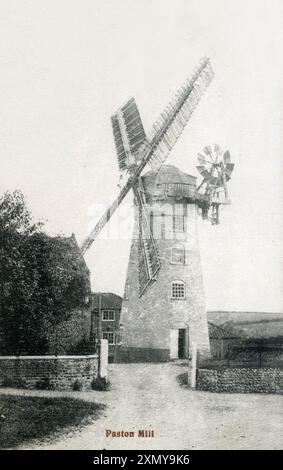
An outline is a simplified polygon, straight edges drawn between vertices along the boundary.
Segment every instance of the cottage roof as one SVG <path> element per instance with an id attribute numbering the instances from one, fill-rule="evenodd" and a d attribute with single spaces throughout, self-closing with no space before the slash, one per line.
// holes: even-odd
<path id="1" fill-rule="evenodd" d="M 239 338 L 240 336 L 239 332 L 236 331 L 231 325 L 227 325 L 226 328 L 215 324 L 211 322 L 208 322 L 209 334 L 210 339 L 219 339 L 217 340 L 224 339 L 228 339 Z"/>
<path id="2" fill-rule="evenodd" d="M 122 300 L 122 299 L 119 295 L 112 293 L 93 293 L 91 294 L 92 302 L 92 309 L 99 308 L 99 295 L 101 295 L 101 307 L 102 309 L 106 309 L 121 310 Z"/>

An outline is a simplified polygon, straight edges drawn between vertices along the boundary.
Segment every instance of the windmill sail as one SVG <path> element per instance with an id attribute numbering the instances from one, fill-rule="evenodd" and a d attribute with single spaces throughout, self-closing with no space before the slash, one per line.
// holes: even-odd
<path id="1" fill-rule="evenodd" d="M 131 180 L 130 178 L 120 192 L 118 196 L 107 210 L 103 214 L 91 232 L 88 236 L 83 242 L 81 246 L 81 250 L 83 255 L 91 245 L 95 239 L 110 219 L 122 201 L 126 195 L 130 190 L 132 186 Z"/>
<path id="2" fill-rule="evenodd" d="M 127 104 L 118 111 L 112 118 L 112 122 L 116 147 L 118 155 L 118 162 L 121 170 L 126 170 L 132 163 L 128 161 L 134 158 L 136 160 L 136 164 L 127 182 L 116 199 L 103 215 L 90 234 L 84 241 L 81 247 L 83 253 L 90 247 L 94 240 L 111 217 L 128 192 L 137 182 L 144 168 L 149 163 L 154 170 L 158 171 L 160 167 L 165 161 L 184 128 L 205 90 L 210 83 L 213 77 L 213 71 L 209 59 L 204 59 L 193 75 L 191 79 L 186 81 L 155 124 L 151 133 L 148 139 L 146 139 L 137 108 L 133 99 L 129 100 Z"/>
<path id="3" fill-rule="evenodd" d="M 146 139 L 146 135 L 143 126 L 137 106 L 133 97 L 128 102 L 117 111 L 111 118 L 112 125 L 118 160 L 118 163 L 120 171 L 125 171 L 130 166 L 137 163 L 136 156 L 137 152 L 141 145 Z"/>
<path id="4" fill-rule="evenodd" d="M 152 152 L 148 162 L 153 170 L 157 172 L 169 154 L 178 139 L 201 98 L 205 90 L 210 83 L 214 74 L 209 59 L 204 59 L 190 80 L 187 80 L 177 93 L 174 99 L 170 102 L 165 110 L 153 126 L 153 128 L 149 136 L 150 144 L 152 148 Z"/>
<path id="5" fill-rule="evenodd" d="M 156 280 L 156 275 L 161 266 L 157 249 L 151 230 L 143 196 L 139 188 L 136 188 L 134 192 L 139 206 L 139 215 L 140 219 L 139 222 L 139 295 L 141 296 L 151 281 Z"/>

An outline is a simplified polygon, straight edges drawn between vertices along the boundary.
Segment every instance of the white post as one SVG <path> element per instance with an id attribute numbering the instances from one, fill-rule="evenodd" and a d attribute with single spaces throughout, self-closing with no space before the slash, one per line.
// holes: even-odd
<path id="1" fill-rule="evenodd" d="M 191 389 L 196 389 L 196 382 L 197 364 L 197 343 L 195 342 L 192 343 L 191 355 L 191 359 L 190 363 L 191 369 L 190 373 L 191 377 Z"/>
<path id="2" fill-rule="evenodd" d="M 170 358 L 173 359 L 177 359 L 178 357 L 178 338 L 179 330 L 177 329 L 170 329 Z"/>
<path id="3" fill-rule="evenodd" d="M 100 352 L 99 371 L 99 376 L 102 378 L 108 379 L 108 340 L 106 339 L 101 339 L 100 342 Z"/>

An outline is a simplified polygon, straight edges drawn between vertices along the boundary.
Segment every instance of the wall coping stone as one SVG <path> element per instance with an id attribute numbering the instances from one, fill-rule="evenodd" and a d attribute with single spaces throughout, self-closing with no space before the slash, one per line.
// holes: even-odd
<path id="1" fill-rule="evenodd" d="M 96 354 L 94 355 L 59 355 L 57 356 L 53 355 L 33 356 L 0 356 L 0 360 L 8 360 L 6 359 L 15 360 L 24 360 L 37 359 L 41 360 L 54 359 L 82 359 L 89 359 L 96 358 L 99 356 Z"/>

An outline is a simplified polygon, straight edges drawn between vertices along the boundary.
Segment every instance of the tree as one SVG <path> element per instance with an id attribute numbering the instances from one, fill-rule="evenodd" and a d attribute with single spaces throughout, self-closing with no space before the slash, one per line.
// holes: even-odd
<path id="1" fill-rule="evenodd" d="M 33 223 L 31 215 L 27 208 L 21 192 L 16 191 L 12 193 L 5 193 L 0 200 L 0 329 L 2 333 L 2 351 L 6 354 L 22 353 L 31 354 L 44 354 L 48 349 L 46 331 L 46 325 L 54 327 L 67 319 L 73 309 L 86 306 L 86 299 L 89 293 L 89 275 L 74 239 L 75 238 L 50 237 L 42 231 L 42 225 Z"/>

